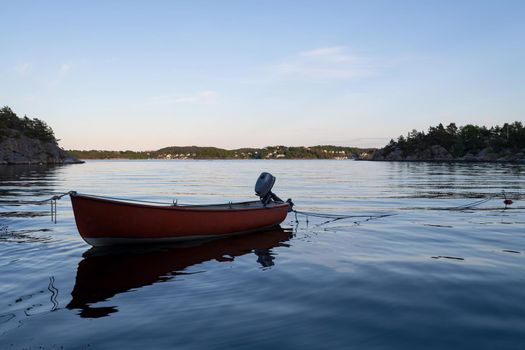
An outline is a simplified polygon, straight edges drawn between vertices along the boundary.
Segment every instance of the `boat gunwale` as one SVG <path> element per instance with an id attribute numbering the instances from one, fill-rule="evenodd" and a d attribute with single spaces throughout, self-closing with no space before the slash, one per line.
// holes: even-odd
<path id="1" fill-rule="evenodd" d="M 266 206 L 242 208 L 230 207 L 241 204 L 260 203 L 262 204 L 260 201 L 235 202 L 220 204 L 184 205 L 156 204 L 149 204 L 134 202 L 131 198 L 130 200 L 110 199 L 94 195 L 75 193 L 70 194 L 71 199 L 75 197 L 88 200 L 102 202 L 107 204 L 125 206 L 140 208 L 171 210 L 190 211 L 201 212 L 205 211 L 218 212 L 247 211 L 275 209 L 280 209 L 283 207 L 289 207 L 289 203 L 285 202 L 279 203 L 273 202 Z"/>

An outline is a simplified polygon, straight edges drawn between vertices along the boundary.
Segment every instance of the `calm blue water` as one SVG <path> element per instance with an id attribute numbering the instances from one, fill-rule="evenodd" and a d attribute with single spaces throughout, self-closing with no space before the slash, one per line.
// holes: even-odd
<path id="1" fill-rule="evenodd" d="M 407 348 L 444 349 L 524 349 L 525 343 L 525 169 L 524 165 L 407 163 L 336 161 L 90 161 L 85 164 L 51 168 L 0 167 L 0 349 L 93 349 L 296 348 L 305 349 L 338 348 L 377 349 Z M 292 197 L 298 209 L 350 215 L 395 215 L 367 221 L 364 217 L 329 222 L 325 219 L 299 216 L 299 224 L 291 214 L 278 230 L 195 245 L 122 249 L 91 249 L 78 235 L 68 197 L 58 202 L 58 223 L 51 223 L 48 205 L 20 204 L 71 190 L 93 194 L 184 203 L 208 203 L 253 199 L 253 187 L 260 171 L 270 171 L 278 178 L 274 192 L 283 198 Z M 503 189 L 515 203 L 506 211 L 499 197 L 470 210 L 439 210 L 471 203 L 483 197 L 499 196 Z"/>

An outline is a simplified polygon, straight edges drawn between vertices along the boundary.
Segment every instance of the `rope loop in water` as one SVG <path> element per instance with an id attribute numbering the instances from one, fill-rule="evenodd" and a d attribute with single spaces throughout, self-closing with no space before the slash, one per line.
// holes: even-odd
<path id="1" fill-rule="evenodd" d="M 295 215 L 295 219 L 296 223 L 299 223 L 297 215 L 302 215 L 306 217 L 306 222 L 309 223 L 308 217 L 310 216 L 320 218 L 328 219 L 329 220 L 319 225 L 322 225 L 336 221 L 340 220 L 357 218 L 361 218 L 364 220 L 356 221 L 356 223 L 360 222 L 373 220 L 391 216 L 395 215 L 397 214 L 388 214 L 366 215 L 347 215 L 324 213 L 306 211 L 302 211 L 293 209 Z"/>

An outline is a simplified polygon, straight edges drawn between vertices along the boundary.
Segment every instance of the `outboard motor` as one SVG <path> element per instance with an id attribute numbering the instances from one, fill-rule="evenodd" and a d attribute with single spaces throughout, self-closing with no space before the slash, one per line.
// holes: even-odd
<path id="1" fill-rule="evenodd" d="M 276 178 L 268 172 L 263 172 L 259 177 L 255 185 L 255 190 L 256 194 L 260 197 L 261 202 L 266 206 L 268 204 L 273 200 L 275 202 L 281 202 L 281 203 L 285 202 L 271 191 L 275 183 Z M 289 198 L 286 202 L 290 205 L 290 211 L 293 206 L 293 202 Z"/>

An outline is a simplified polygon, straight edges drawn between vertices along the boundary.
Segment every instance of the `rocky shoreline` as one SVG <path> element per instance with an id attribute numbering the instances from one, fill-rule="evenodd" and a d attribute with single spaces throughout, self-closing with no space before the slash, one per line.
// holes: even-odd
<path id="1" fill-rule="evenodd" d="M 362 158 L 359 160 L 382 161 L 419 162 L 417 161 L 430 162 L 480 162 L 503 163 L 525 163 L 525 149 L 520 152 L 515 152 L 510 149 L 504 149 L 499 152 L 495 152 L 489 147 L 482 149 L 477 152 L 469 152 L 460 157 L 455 157 L 443 147 L 439 145 L 435 145 L 423 150 L 417 150 L 413 152 L 405 152 L 398 147 L 387 153 L 382 149 L 377 150 L 367 158 Z"/>
<path id="2" fill-rule="evenodd" d="M 35 138 L 30 138 L 23 134 L 11 129 L 9 137 L 0 138 L 0 165 L 48 165 L 71 164 L 79 164 L 84 162 L 72 156 L 58 146 L 55 142 L 51 141 L 46 142 Z"/>

